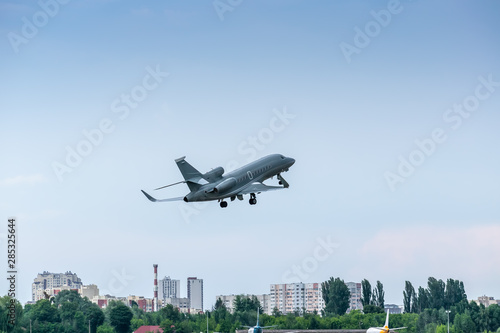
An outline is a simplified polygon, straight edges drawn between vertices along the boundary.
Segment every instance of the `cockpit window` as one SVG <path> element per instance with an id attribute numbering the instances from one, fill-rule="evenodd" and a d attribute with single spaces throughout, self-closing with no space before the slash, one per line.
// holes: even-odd
<path id="1" fill-rule="evenodd" d="M 285 159 L 286 158 L 282 155 L 280 155 L 281 159 Z"/>

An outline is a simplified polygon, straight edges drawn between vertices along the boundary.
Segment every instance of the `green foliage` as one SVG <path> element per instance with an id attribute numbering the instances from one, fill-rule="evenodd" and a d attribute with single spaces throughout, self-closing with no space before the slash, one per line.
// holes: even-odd
<path id="1" fill-rule="evenodd" d="M 35 304 L 27 304 L 23 309 L 21 304 L 16 303 L 16 325 L 9 328 L 8 332 L 16 333 L 29 332 L 30 319 L 34 333 L 87 333 L 90 320 L 91 333 L 113 333 L 130 332 L 143 325 L 160 325 L 166 333 L 189 333 L 206 332 L 208 319 L 209 332 L 233 333 L 244 325 L 254 326 L 257 318 L 256 309 L 260 307 L 257 298 L 240 296 L 237 312 L 230 313 L 221 300 L 217 302 L 212 311 L 193 315 L 180 313 L 178 309 L 169 304 L 156 313 L 147 313 L 135 306 L 129 307 L 120 302 L 111 302 L 104 312 L 97 306 L 73 291 L 62 291 L 52 301 L 42 299 Z M 404 314 L 395 314 L 390 316 L 390 327 L 408 327 L 403 333 L 447 333 L 448 314 L 444 311 L 450 309 L 450 333 L 500 332 L 500 306 L 492 305 L 487 308 L 474 302 L 468 303 L 462 281 L 450 279 L 445 283 L 430 277 L 427 288 L 419 287 L 417 293 L 410 282 L 405 283 L 405 309 L 411 309 Z M 303 308 L 284 315 L 275 307 L 272 315 L 261 313 L 259 323 L 263 326 L 277 325 L 277 329 L 289 330 L 308 329 L 366 329 L 383 325 L 385 321 L 385 314 L 380 307 L 372 304 L 365 304 L 363 312 L 353 310 L 348 314 L 344 313 L 348 306 L 348 289 L 340 278 L 331 278 L 322 284 L 323 295 L 326 303 L 325 316 L 321 316 L 316 313 L 306 313 Z M 372 289 L 368 281 L 362 280 L 363 291 L 369 291 L 369 299 L 380 302 L 383 289 L 381 285 Z M 9 297 L 2 297 L 0 301 L 0 324 L 5 327 L 7 315 L 7 307 L 10 301 Z M 343 293 L 347 300 L 341 309 L 336 303 Z M 440 308 L 433 308 L 431 304 L 437 305 L 442 304 Z"/>
<path id="2" fill-rule="evenodd" d="M 256 296 L 253 295 L 250 297 L 243 295 L 238 295 L 235 297 L 234 304 L 234 311 L 237 312 L 242 312 L 251 311 L 256 312 L 258 309 L 260 313 L 263 313 L 263 309 L 262 309 L 259 301 Z"/>
<path id="3" fill-rule="evenodd" d="M 362 296 L 361 300 L 363 307 L 367 305 L 371 305 L 372 297 L 372 291 L 370 282 L 366 279 L 363 279 L 361 283 L 362 287 Z"/>
<path id="4" fill-rule="evenodd" d="M 326 315 L 344 315 L 349 307 L 349 302 L 350 292 L 344 281 L 339 278 L 335 278 L 331 277 L 328 281 L 323 282 L 322 285 L 323 296 L 325 303 L 325 307 L 324 311 Z"/>
<path id="5" fill-rule="evenodd" d="M 375 289 L 374 287 L 373 294 L 373 300 L 372 304 L 377 306 L 383 309 L 384 307 L 384 296 L 385 294 L 383 288 L 383 284 L 379 281 L 378 280 Z"/>
<path id="6" fill-rule="evenodd" d="M 108 324 L 106 323 L 97 328 L 97 333 L 115 333 L 114 329 Z"/>
<path id="7" fill-rule="evenodd" d="M 121 302 L 116 301 L 112 301 L 108 306 L 109 310 L 109 319 L 111 326 L 115 329 L 116 333 L 128 333 L 131 324 L 131 320 L 133 316 L 132 312 L 129 307 L 125 305 Z"/>
<path id="8" fill-rule="evenodd" d="M 363 307 L 363 311 L 365 314 L 374 313 L 384 313 L 384 309 L 378 306 L 374 305 L 368 305 Z"/>
<path id="9" fill-rule="evenodd" d="M 410 281 L 405 281 L 405 289 L 403 293 L 403 298 L 404 312 L 407 313 L 415 312 L 415 305 L 411 303 L 415 302 L 416 297 L 415 294 L 415 290 L 413 286 Z"/>

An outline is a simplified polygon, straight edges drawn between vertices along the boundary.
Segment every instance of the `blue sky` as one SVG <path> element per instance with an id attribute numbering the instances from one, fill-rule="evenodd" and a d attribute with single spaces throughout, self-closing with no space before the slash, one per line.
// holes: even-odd
<path id="1" fill-rule="evenodd" d="M 187 276 L 205 278 L 205 308 L 212 307 L 216 294 L 267 293 L 271 283 L 285 283 L 293 266 L 306 270 L 296 281 L 321 282 L 335 275 L 347 281 L 379 280 L 384 284 L 387 302 L 401 304 L 405 280 L 422 287 L 429 276 L 464 280 L 469 299 L 485 294 L 500 298 L 497 281 L 500 274 L 498 192 L 500 161 L 498 157 L 500 86 L 498 2 L 492 1 L 469 2 L 393 1 L 223 1 L 66 1 L 46 1 L 49 14 L 36 1 L 0 2 L 1 101 L 2 129 L 0 133 L 0 212 L 5 224 L 9 216 L 18 217 L 20 300 L 29 301 L 31 282 L 39 271 L 75 271 L 85 283 L 120 296 L 135 295 L 152 296 L 152 263 L 159 264 L 159 275 L 181 279 L 183 296 Z M 173 159 L 183 156 L 203 173 L 220 165 L 227 170 L 276 151 L 297 160 L 285 177 L 291 185 L 289 190 L 260 194 L 256 206 L 234 201 L 224 211 L 215 203 L 196 205 L 181 203 L 152 204 L 139 192 L 182 180 Z M 75 166 L 67 166 L 68 150 L 88 149 Z M 155 193 L 159 197 L 181 196 L 188 192 L 182 185 Z M 333 246 L 326 259 L 315 257 L 315 249 L 326 241 Z M 356 47 L 358 52 L 346 56 L 341 45 Z M 65 165 L 71 172 L 58 173 L 53 165 Z M 218 13 L 214 4 L 226 4 L 230 10 Z M 93 145 L 84 133 L 93 133 Z M 6 225 L 0 240 L 5 244 Z"/>

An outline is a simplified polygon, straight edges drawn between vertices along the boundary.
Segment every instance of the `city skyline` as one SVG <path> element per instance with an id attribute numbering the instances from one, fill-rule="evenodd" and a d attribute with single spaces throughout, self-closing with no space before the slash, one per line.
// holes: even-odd
<path id="1" fill-rule="evenodd" d="M 211 310 L 219 298 L 231 313 L 234 309 L 234 301 L 237 296 L 246 297 L 256 296 L 265 314 L 272 314 L 275 308 L 283 314 L 291 313 L 303 309 L 310 313 L 316 312 L 320 313 L 325 305 L 322 295 L 322 282 L 316 283 L 304 283 L 300 282 L 283 284 L 270 284 L 269 293 L 259 294 L 260 295 L 242 293 L 238 294 L 217 295 L 211 308 L 203 308 L 203 280 L 195 277 L 188 277 L 186 287 L 188 297 L 180 297 L 180 280 L 171 279 L 170 276 L 165 276 L 159 284 L 161 307 L 171 304 L 183 311 L 206 310 Z M 107 306 L 107 301 L 115 299 L 129 302 L 134 301 L 145 311 L 159 311 L 153 307 L 155 303 L 153 296 L 131 294 L 127 296 L 119 295 L 100 294 L 98 285 L 92 284 L 84 284 L 77 274 L 70 271 L 63 273 L 56 273 L 45 271 L 43 273 L 39 273 L 32 284 L 32 300 L 27 303 L 33 303 L 44 298 L 55 296 L 63 290 L 73 290 L 88 298 L 100 307 Z M 350 293 L 348 312 L 352 310 L 362 310 L 362 282 L 343 281 Z M 469 301 L 475 301 L 486 306 L 493 304 L 500 304 L 500 299 L 496 301 L 495 297 L 483 295 L 476 298 L 467 297 Z M 393 311 L 402 311 L 403 307 L 402 302 L 394 304 L 384 301 L 384 307 L 391 310 L 391 313 L 401 313 Z M 163 288 L 169 290 L 170 294 L 162 295 L 162 282 L 164 283 Z M 156 276 L 158 266 L 154 265 Z"/>

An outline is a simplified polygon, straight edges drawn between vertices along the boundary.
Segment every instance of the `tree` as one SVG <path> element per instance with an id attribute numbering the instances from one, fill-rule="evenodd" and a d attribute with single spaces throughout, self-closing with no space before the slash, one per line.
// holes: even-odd
<path id="1" fill-rule="evenodd" d="M 476 327 L 470 316 L 467 314 L 457 314 L 454 319 L 454 326 L 459 332 L 468 333 L 475 333 L 476 331 Z"/>
<path id="2" fill-rule="evenodd" d="M 164 319 L 160 324 L 160 328 L 164 330 L 162 331 L 165 333 L 173 333 L 175 330 L 175 326 L 172 320 L 168 319 Z"/>
<path id="3" fill-rule="evenodd" d="M 414 307 L 412 307 L 412 303 L 415 299 L 415 290 L 410 281 L 405 281 L 405 289 L 403 293 L 404 298 L 403 300 L 404 308 L 404 312 L 407 313 L 411 313 Z"/>
<path id="4" fill-rule="evenodd" d="M 31 311 L 32 315 L 32 320 L 40 322 L 48 322 L 52 323 L 55 322 L 59 322 L 59 317 L 57 309 L 48 299 L 43 299 L 36 302 Z"/>
<path id="5" fill-rule="evenodd" d="M 89 307 L 88 307 L 84 314 L 85 314 L 87 323 L 90 321 L 91 332 L 95 333 L 96 332 L 98 327 L 102 325 L 104 323 L 105 317 L 103 312 L 99 307 L 98 305 L 94 304 L 93 304 Z"/>
<path id="6" fill-rule="evenodd" d="M 418 289 L 418 293 L 416 305 L 416 312 L 419 313 L 423 312 L 424 310 L 425 309 L 430 307 L 429 298 L 429 294 L 428 290 L 423 288 L 424 287 L 419 287 Z"/>
<path id="7" fill-rule="evenodd" d="M 463 300 L 467 300 L 467 295 L 466 295 L 463 282 L 458 280 L 448 279 L 445 287 L 444 304 L 445 308 L 449 309 L 450 307 L 455 305 Z"/>
<path id="8" fill-rule="evenodd" d="M 379 281 L 378 280 L 375 289 L 374 287 L 373 294 L 373 304 L 383 309 L 384 309 L 384 295 L 383 284 Z"/>
<path id="9" fill-rule="evenodd" d="M 275 306 L 272 311 L 272 316 L 276 317 L 280 317 L 282 314 L 280 310 L 279 311 L 278 307 Z"/>
<path id="10" fill-rule="evenodd" d="M 349 307 L 350 292 L 347 286 L 344 281 L 339 278 L 335 278 L 335 280 L 332 276 L 329 280 L 322 283 L 323 298 L 325 302 L 325 308 L 324 310 L 327 315 L 335 314 L 340 315 L 344 315 Z"/>
<path id="11" fill-rule="evenodd" d="M 429 304 L 430 308 L 436 309 L 438 310 L 445 305 L 445 284 L 442 280 L 438 280 L 433 277 L 428 277 L 428 286 Z"/>
<path id="12" fill-rule="evenodd" d="M 114 328 L 117 333 L 128 333 L 131 324 L 131 320 L 133 316 L 132 312 L 129 307 L 120 302 L 116 301 L 112 301 L 110 304 L 110 310 L 109 315 L 110 323 Z"/>
<path id="13" fill-rule="evenodd" d="M 371 286 L 370 282 L 366 279 L 363 279 L 361 283 L 362 287 L 362 296 L 361 300 L 363 307 L 371 304 L 372 292 Z"/>
<path id="14" fill-rule="evenodd" d="M 217 310 L 223 307 L 225 307 L 225 305 L 221 298 L 218 298 L 215 304 L 215 310 Z"/>
<path id="15" fill-rule="evenodd" d="M 115 333 L 114 329 L 108 324 L 103 324 L 97 328 L 97 333 Z"/>

